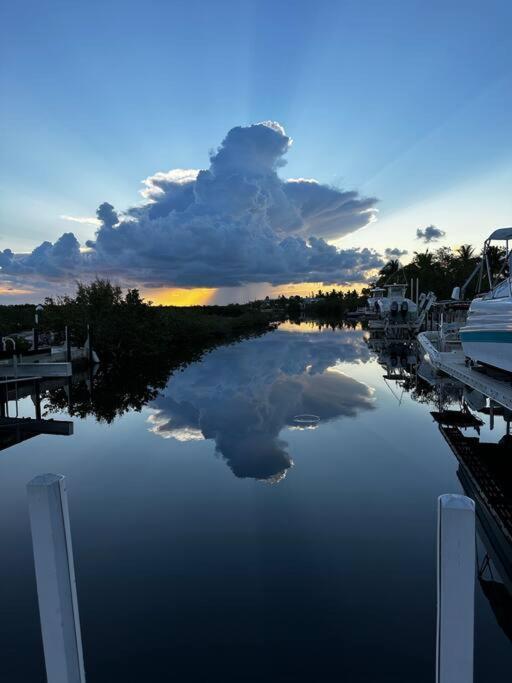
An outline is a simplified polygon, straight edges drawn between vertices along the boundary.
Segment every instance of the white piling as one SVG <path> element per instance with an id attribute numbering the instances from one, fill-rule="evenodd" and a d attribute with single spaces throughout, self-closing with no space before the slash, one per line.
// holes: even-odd
<path id="1" fill-rule="evenodd" d="M 437 573 L 437 646 L 436 683 L 473 683 L 474 600 L 475 580 L 475 502 L 464 495 L 446 494 L 439 497 L 438 502 Z"/>
<path id="2" fill-rule="evenodd" d="M 45 661 L 48 683 L 85 683 L 85 678 L 73 558 L 65 479 L 63 475 L 45 474 L 37 477 L 28 483 L 27 488 L 40 616 Z"/>

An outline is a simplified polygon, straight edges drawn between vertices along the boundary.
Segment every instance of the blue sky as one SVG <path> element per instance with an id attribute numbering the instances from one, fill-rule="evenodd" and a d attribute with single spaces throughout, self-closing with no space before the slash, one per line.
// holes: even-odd
<path id="1" fill-rule="evenodd" d="M 511 2 L 404 2 L 242 2 L 129 2 L 44 2 L 4 3 L 0 17 L 1 187 L 0 247 L 23 253 L 72 229 L 81 244 L 94 236 L 95 225 L 66 221 L 61 216 L 90 217 L 105 200 L 121 211 L 140 202 L 141 179 L 174 168 L 208 169 L 210 151 L 217 148 L 231 128 L 271 120 L 279 122 L 293 141 L 279 176 L 309 178 L 379 199 L 378 221 L 334 243 L 344 247 L 401 247 L 411 251 L 421 246 L 415 239 L 416 229 L 434 223 L 447 233 L 441 244 L 481 243 L 493 226 L 512 223 L 512 52 L 510 48 Z"/>

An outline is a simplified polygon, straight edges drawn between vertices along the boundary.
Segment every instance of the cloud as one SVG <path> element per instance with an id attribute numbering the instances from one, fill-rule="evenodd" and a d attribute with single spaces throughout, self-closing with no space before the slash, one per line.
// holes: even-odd
<path id="1" fill-rule="evenodd" d="M 191 365 L 174 377 L 167 387 L 151 404 L 153 411 L 149 419 L 151 432 L 163 438 L 184 441 L 205 439 L 214 441 L 216 449 L 237 477 L 247 477 L 274 482 L 279 481 L 293 464 L 286 442 L 280 438 L 281 431 L 287 427 L 297 428 L 296 416 L 306 414 L 318 416 L 318 426 L 329 421 L 351 417 L 374 408 L 374 394 L 370 387 L 334 369 L 338 362 L 367 362 L 371 355 L 360 332 L 346 330 L 331 336 L 278 331 L 233 347 L 216 349 L 199 363 Z"/>
<path id="2" fill-rule="evenodd" d="M 99 226 L 101 225 L 101 221 L 96 218 L 92 217 L 78 217 L 67 215 L 60 215 L 60 218 L 67 221 L 74 222 L 80 224 L 87 224 Z"/>
<path id="3" fill-rule="evenodd" d="M 284 156 L 293 142 L 278 123 L 268 122 L 231 129 L 218 149 L 211 156 L 208 170 L 178 169 L 154 174 L 143 181 L 143 203 L 120 214 L 106 201 L 97 210 L 98 229 L 95 238 L 87 241 L 88 253 L 82 251 L 70 232 L 53 244 L 46 242 L 29 254 L 7 254 L 2 263 L 2 274 L 63 279 L 105 274 L 129 282 L 134 281 L 148 286 L 215 287 L 267 282 L 275 285 L 302 282 L 347 283 L 365 281 L 368 271 L 383 266 L 380 256 L 371 249 L 338 249 L 325 240 L 339 238 L 368 224 L 375 216 L 377 199 L 360 197 L 356 191 L 347 191 L 321 184 L 311 179 L 281 179 L 277 172 L 286 164 Z"/>
<path id="4" fill-rule="evenodd" d="M 398 248 L 386 248 L 385 251 L 385 256 L 388 258 L 393 258 L 398 259 L 408 254 L 408 250 L 402 250 Z"/>
<path id="5" fill-rule="evenodd" d="M 73 233 L 65 233 L 53 244 L 47 240 L 33 250 L 30 254 L 25 255 L 21 258 L 15 255 L 9 248 L 0 253 L 0 265 L 2 273 L 27 276 L 35 273 L 48 278 L 60 278 L 81 268 L 82 262 L 82 256 L 79 243 Z"/>
<path id="6" fill-rule="evenodd" d="M 432 225 L 431 225 L 423 229 L 417 228 L 416 235 L 417 239 L 423 240 L 426 244 L 434 241 L 438 241 L 446 235 L 445 231 L 442 230 Z"/>

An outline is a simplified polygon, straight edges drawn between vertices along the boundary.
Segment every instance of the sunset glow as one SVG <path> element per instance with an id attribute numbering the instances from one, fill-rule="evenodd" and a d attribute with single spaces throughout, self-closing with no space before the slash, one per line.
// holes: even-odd
<path id="1" fill-rule="evenodd" d="M 148 289 L 142 291 L 143 297 L 157 305 L 187 306 L 206 305 L 210 303 L 216 292 L 216 288 L 196 288 L 192 289 L 174 288 L 169 288 L 164 287 L 160 288 Z"/>
<path id="2" fill-rule="evenodd" d="M 33 294 L 32 290 L 24 288 L 10 287 L 0 286 L 0 296 L 12 296 L 29 295 Z"/>
<path id="3" fill-rule="evenodd" d="M 282 295 L 289 297 L 298 295 L 304 297 L 311 296 L 315 296 L 319 290 L 327 291 L 331 291 L 333 288 L 344 292 L 353 290 L 354 289 L 358 290 L 367 285 L 360 283 L 352 283 L 349 285 L 333 285 L 331 284 L 325 285 L 321 282 L 314 283 L 300 283 L 275 287 L 274 287 L 269 295 L 272 299 Z"/>

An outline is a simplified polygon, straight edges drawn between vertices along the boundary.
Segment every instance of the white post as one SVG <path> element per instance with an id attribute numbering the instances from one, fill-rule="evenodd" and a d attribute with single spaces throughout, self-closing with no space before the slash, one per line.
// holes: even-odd
<path id="1" fill-rule="evenodd" d="M 475 502 L 466 496 L 452 494 L 440 495 L 438 502 L 437 573 L 437 640 L 436 683 L 473 683 L 474 600 L 475 580 Z"/>
<path id="2" fill-rule="evenodd" d="M 65 479 L 63 475 L 45 474 L 36 477 L 28 483 L 27 488 L 36 577 L 43 645 L 48 683 L 85 683 L 85 678 L 71 538 Z"/>

